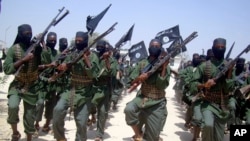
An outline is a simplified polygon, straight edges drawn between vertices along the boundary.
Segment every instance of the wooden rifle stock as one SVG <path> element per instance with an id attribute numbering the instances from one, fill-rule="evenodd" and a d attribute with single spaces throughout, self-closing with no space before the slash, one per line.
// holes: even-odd
<path id="1" fill-rule="evenodd" d="M 176 44 L 173 50 L 168 53 L 167 55 L 162 58 L 159 58 L 153 65 L 150 69 L 145 72 L 142 73 L 147 73 L 148 77 L 151 75 L 167 61 L 171 58 L 173 54 L 174 54 L 181 48 L 191 41 L 198 36 L 197 33 L 198 32 L 194 32 L 188 36 L 181 44 Z M 133 90 L 137 88 L 136 87 L 140 85 L 142 83 L 137 79 L 141 76 L 138 77 L 133 81 L 131 86 L 128 91 L 129 93 L 133 91 Z"/>
<path id="2" fill-rule="evenodd" d="M 24 56 L 28 55 L 28 54 L 33 52 L 38 45 L 39 47 L 39 45 L 43 40 L 45 36 L 49 30 L 52 26 L 56 26 L 58 22 L 59 23 L 67 14 L 68 16 L 69 12 L 68 10 L 57 20 L 58 17 L 64 9 L 64 7 L 61 9 L 59 9 L 59 13 L 54 17 L 50 23 L 42 33 L 37 37 L 32 40 L 32 44 L 31 45 L 26 51 L 24 55 Z M 22 64 L 17 70 L 15 74 L 15 76 L 17 76 L 22 68 L 24 67 L 24 64 Z"/>

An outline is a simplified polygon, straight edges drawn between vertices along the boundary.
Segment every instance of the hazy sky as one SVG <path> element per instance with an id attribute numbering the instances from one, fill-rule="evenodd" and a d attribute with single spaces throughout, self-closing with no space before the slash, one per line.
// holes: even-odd
<path id="1" fill-rule="evenodd" d="M 227 39 L 227 51 L 235 40 L 235 45 L 231 57 L 234 57 L 242 51 L 250 42 L 250 27 L 249 23 L 250 19 L 250 0 L 153 0 L 88 0 L 90 1 L 82 0 L 2 0 L 2 6 L 0 16 L 0 40 L 7 42 L 7 46 L 11 46 L 13 43 L 17 33 L 17 27 L 22 24 L 26 23 L 31 25 L 33 30 L 33 35 L 40 33 L 45 29 L 58 12 L 58 9 L 62 8 L 63 6 L 70 11 L 70 14 L 63 19 L 56 27 L 52 27 L 50 31 L 57 32 L 58 38 L 65 37 L 69 40 L 75 37 L 75 33 L 78 31 L 86 31 L 86 17 L 89 15 L 94 16 L 98 14 L 110 4 L 112 5 L 97 27 L 95 32 L 101 33 L 103 32 L 116 22 L 118 22 L 116 29 L 105 38 L 113 45 L 123 36 L 134 23 L 135 25 L 131 43 L 127 43 L 123 48 L 128 48 L 132 45 L 144 40 L 147 47 L 149 42 L 159 32 L 179 24 L 181 34 L 184 39 L 194 31 L 198 31 L 198 37 L 187 45 L 188 53 L 190 56 L 194 53 L 202 53 L 202 49 L 206 50 L 212 46 L 212 43 L 215 38 L 220 37 Z M 243 56 L 250 62 L 250 54 L 244 54 Z M 168 47 L 168 44 L 163 47 Z"/>

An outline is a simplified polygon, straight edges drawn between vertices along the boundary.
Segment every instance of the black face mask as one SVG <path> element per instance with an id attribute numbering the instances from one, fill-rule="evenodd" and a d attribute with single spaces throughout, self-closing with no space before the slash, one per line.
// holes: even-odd
<path id="1" fill-rule="evenodd" d="M 218 48 L 214 47 L 212 48 L 214 56 L 214 57 L 219 60 L 223 59 L 224 58 L 224 54 L 226 49 L 224 48 Z"/>
<path id="2" fill-rule="evenodd" d="M 106 51 L 105 47 L 98 47 L 95 49 L 99 52 L 99 56 L 102 56 L 105 52 Z"/>
<path id="3" fill-rule="evenodd" d="M 30 45 L 30 40 L 31 42 L 32 35 L 30 34 L 26 35 L 28 34 L 23 34 L 21 35 L 20 36 L 21 42 L 26 45 Z"/>
<path id="4" fill-rule="evenodd" d="M 75 45 L 78 50 L 82 50 L 88 46 L 88 43 L 83 41 L 84 42 L 81 42 L 75 43 Z"/>
<path id="5" fill-rule="evenodd" d="M 192 61 L 193 67 L 197 67 L 200 63 L 200 59 L 193 59 Z"/>
<path id="6" fill-rule="evenodd" d="M 52 49 L 54 50 L 55 46 L 56 46 L 56 42 L 47 42 L 46 45 L 47 46 Z"/>
<path id="7" fill-rule="evenodd" d="M 120 54 L 118 53 L 117 52 L 114 56 L 116 60 L 117 58 L 117 61 L 120 57 Z"/>
<path id="8" fill-rule="evenodd" d="M 61 52 L 65 50 L 66 49 L 68 45 L 66 44 L 61 44 L 63 45 L 59 45 L 59 51 Z"/>
<path id="9" fill-rule="evenodd" d="M 150 56 L 154 56 L 154 57 L 158 58 L 161 53 L 161 48 L 157 47 L 149 47 L 149 52 Z"/>
<path id="10" fill-rule="evenodd" d="M 243 72 L 244 68 L 244 64 L 236 64 L 235 68 L 236 66 L 236 75 L 241 74 L 239 73 Z"/>

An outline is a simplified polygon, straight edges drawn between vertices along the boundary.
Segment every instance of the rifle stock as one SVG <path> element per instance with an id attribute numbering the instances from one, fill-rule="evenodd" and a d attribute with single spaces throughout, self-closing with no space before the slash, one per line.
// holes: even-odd
<path id="1" fill-rule="evenodd" d="M 110 28 L 100 35 L 87 47 L 82 50 L 76 58 L 67 63 L 67 67 L 69 68 L 80 60 L 86 52 L 87 51 L 95 45 L 97 41 L 101 40 L 104 37 L 110 33 L 114 30 L 116 29 L 114 27 L 118 24 L 117 22 L 113 24 Z M 58 78 L 62 76 L 66 71 L 65 69 L 64 71 L 60 71 L 60 72 L 55 74 L 51 77 L 50 77 L 48 81 L 50 82 L 54 81 Z"/>
<path id="2" fill-rule="evenodd" d="M 166 55 L 162 58 L 161 58 L 154 63 L 151 68 L 147 69 L 149 70 L 144 69 L 142 70 L 146 70 L 146 71 L 142 73 L 147 73 L 148 77 L 151 75 L 167 61 L 171 58 L 173 54 L 174 54 L 181 48 L 191 41 L 198 36 L 197 33 L 198 32 L 194 32 L 188 36 L 181 44 L 176 44 L 173 50 L 172 50 Z M 131 86 L 128 91 L 129 93 L 131 92 L 138 87 L 141 83 L 138 79 L 140 76 L 138 77 L 133 81 Z"/>
<path id="3" fill-rule="evenodd" d="M 56 26 L 58 22 L 59 23 L 67 14 L 68 16 L 69 12 L 67 9 L 66 12 L 57 20 L 58 17 L 64 9 L 64 7 L 61 9 L 59 9 L 59 13 L 54 17 L 50 23 L 42 33 L 37 37 L 32 40 L 33 41 L 35 42 L 31 44 L 31 45 L 26 51 L 24 55 L 24 56 L 28 55 L 28 54 L 33 52 L 38 45 L 39 47 L 39 45 L 43 40 L 45 36 L 48 32 L 49 30 L 52 26 Z M 24 67 L 24 64 L 22 64 L 17 70 L 15 74 L 15 76 L 17 76 L 22 68 Z"/>

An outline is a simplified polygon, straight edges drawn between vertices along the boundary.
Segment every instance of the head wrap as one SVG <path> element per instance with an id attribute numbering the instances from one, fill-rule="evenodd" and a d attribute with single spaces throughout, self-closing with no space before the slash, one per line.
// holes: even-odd
<path id="1" fill-rule="evenodd" d="M 213 42 L 212 50 L 215 58 L 219 60 L 224 59 L 224 54 L 226 50 L 226 40 L 223 38 L 216 38 Z M 219 48 L 215 46 L 223 46 L 223 48 Z"/>
<path id="2" fill-rule="evenodd" d="M 15 40 L 13 44 L 13 45 L 19 43 L 23 43 L 27 45 L 29 45 L 30 41 L 32 37 L 32 29 L 30 25 L 28 24 L 23 24 L 19 26 L 18 27 L 18 32 Z M 31 35 L 24 35 L 23 33 L 28 31 L 31 32 Z"/>
<path id="3" fill-rule="evenodd" d="M 162 42 L 158 39 L 152 39 L 150 42 L 148 50 L 150 55 L 150 56 L 154 56 L 154 57 L 158 58 L 161 53 L 163 48 L 162 47 Z M 155 42 L 159 43 L 160 47 L 156 47 L 151 44 L 154 42 Z"/>
<path id="4" fill-rule="evenodd" d="M 236 75 L 238 75 L 242 72 L 244 71 L 245 63 L 245 59 L 243 58 L 238 58 L 237 62 L 236 60 L 236 66 L 235 64 L 236 70 Z"/>
<path id="5" fill-rule="evenodd" d="M 68 43 L 67 38 L 60 38 L 59 41 L 59 51 L 62 52 L 64 50 L 68 47 Z"/>
<path id="6" fill-rule="evenodd" d="M 52 49 L 54 49 L 55 46 L 57 42 L 57 34 L 54 32 L 50 32 L 47 34 L 46 45 Z M 50 38 L 52 38 L 53 36 L 55 40 L 50 40 Z"/>
<path id="7" fill-rule="evenodd" d="M 107 42 L 105 40 L 102 40 L 98 41 L 96 45 L 96 49 L 99 53 L 99 57 L 100 55 L 101 57 L 106 50 L 106 48 Z"/>
<path id="8" fill-rule="evenodd" d="M 76 48 L 79 50 L 81 50 L 88 46 L 88 33 L 86 32 L 78 31 L 76 34 L 75 38 L 81 38 L 84 40 L 80 42 L 75 41 Z"/>

